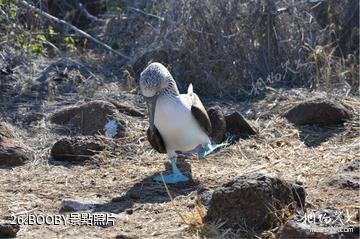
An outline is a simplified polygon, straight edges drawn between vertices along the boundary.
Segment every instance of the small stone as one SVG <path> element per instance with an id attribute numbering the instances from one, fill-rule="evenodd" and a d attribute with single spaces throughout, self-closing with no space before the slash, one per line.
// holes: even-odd
<path id="1" fill-rule="evenodd" d="M 133 236 L 122 233 L 117 235 L 116 235 L 115 239 L 134 239 L 138 237 L 133 237 Z"/>
<path id="2" fill-rule="evenodd" d="M 97 206 L 96 205 L 95 203 L 90 203 L 82 202 L 74 200 L 68 199 L 64 199 L 62 202 L 61 207 L 59 211 L 60 213 L 67 212 L 85 211 L 93 209 Z"/>
<path id="3" fill-rule="evenodd" d="M 105 147 L 100 140 L 95 137 L 89 136 L 76 136 L 78 137 L 66 138 L 61 139 L 54 144 L 51 150 L 51 155 L 54 159 L 58 160 L 73 161 L 81 162 L 90 159 L 94 155 L 102 151 Z"/>
<path id="4" fill-rule="evenodd" d="M 134 211 L 132 210 L 134 209 L 126 209 L 125 212 L 126 214 L 131 215 L 132 215 Z"/>

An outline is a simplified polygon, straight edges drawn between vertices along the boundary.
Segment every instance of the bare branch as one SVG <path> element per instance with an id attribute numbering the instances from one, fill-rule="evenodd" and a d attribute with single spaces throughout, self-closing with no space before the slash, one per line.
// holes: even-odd
<path id="1" fill-rule="evenodd" d="M 34 11 L 40 15 L 46 18 L 59 24 L 65 25 L 77 33 L 87 38 L 95 43 L 112 52 L 128 60 L 132 59 L 128 56 L 112 48 L 108 45 L 97 39 L 86 32 L 65 21 L 61 19 L 59 19 L 54 16 L 35 7 L 27 2 L 23 0 L 15 0 L 15 3 L 18 7 L 23 8 Z"/>

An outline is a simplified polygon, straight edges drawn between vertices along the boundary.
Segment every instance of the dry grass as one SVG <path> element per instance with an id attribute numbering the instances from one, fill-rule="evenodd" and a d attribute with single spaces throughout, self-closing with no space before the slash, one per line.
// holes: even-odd
<path id="1" fill-rule="evenodd" d="M 133 61 L 130 65 L 130 71 L 136 78 L 149 61 L 159 61 L 168 66 L 176 78 L 181 78 L 181 88 L 185 89 L 190 82 L 202 89 L 201 95 L 209 93 L 219 97 L 236 98 L 240 95 L 251 96 L 262 93 L 249 93 L 254 85 L 275 87 L 285 82 L 294 85 L 304 85 L 324 91 L 339 90 L 340 86 L 346 91 L 356 91 L 359 79 L 358 44 L 358 26 L 356 16 L 357 2 L 350 0 L 345 1 L 341 4 L 332 0 L 321 4 L 301 2 L 297 3 L 288 0 L 274 1 L 257 0 L 252 2 L 246 1 L 182 0 L 170 1 L 143 2 L 140 10 L 136 4 L 124 4 L 125 12 L 110 16 L 105 28 L 105 39 L 111 44 L 116 44 L 121 49 L 131 49 L 130 53 L 133 57 Z M 275 75 L 280 76 L 281 82 L 267 83 Z"/>
<path id="2" fill-rule="evenodd" d="M 213 189 L 242 174 L 254 172 L 276 175 L 290 181 L 302 181 L 307 192 L 306 209 L 316 209 L 329 206 L 345 210 L 359 207 L 358 191 L 330 187 L 325 183 L 344 163 L 359 158 L 360 129 L 359 120 L 360 99 L 350 95 L 348 84 L 357 92 L 359 80 L 358 44 L 354 44 L 348 36 L 344 45 L 354 46 L 358 49 L 347 49 L 349 55 L 336 53 L 340 48 L 337 39 L 329 39 L 348 20 L 347 10 L 352 10 L 350 5 L 331 2 L 328 12 L 316 13 L 311 5 L 290 6 L 293 1 L 202 1 L 184 0 L 173 1 L 168 5 L 161 1 L 146 1 L 145 12 L 128 9 L 113 18 L 107 15 L 107 30 L 104 25 L 97 28 L 105 36 L 103 40 L 124 50 L 134 59 L 128 64 L 91 46 L 87 47 L 78 46 L 78 51 L 65 58 L 64 53 L 51 55 L 51 49 L 47 48 L 39 55 L 28 54 L 18 43 L 13 46 L 17 36 L 23 34 L 27 40 L 35 34 L 46 32 L 51 24 L 30 13 L 36 24 L 30 23 L 26 30 L 16 17 L 13 22 L 3 19 L 0 54 L 2 61 L 13 68 L 14 74 L 1 78 L 0 113 L 2 120 L 13 122 L 16 136 L 34 149 L 35 159 L 25 165 L 11 169 L 0 169 L 0 220 L 7 219 L 11 214 L 26 211 L 46 215 L 58 214 L 62 200 L 66 198 L 97 202 L 99 211 L 115 214 L 116 222 L 113 227 L 24 225 L 18 234 L 19 238 L 40 237 L 84 238 L 110 238 L 123 233 L 139 238 L 220 238 L 259 237 L 273 238 L 276 228 L 257 235 L 246 227 L 236 230 L 222 228 L 222 221 L 207 225 L 203 220 L 206 210 L 197 200 L 197 192 L 206 189 Z M 194 156 L 179 160 L 182 170 L 191 175 L 193 182 L 165 187 L 151 178 L 167 169 L 168 159 L 151 149 L 146 139 L 145 129 L 149 126 L 145 118 L 127 117 L 132 130 L 128 136 L 120 139 L 101 139 L 107 145 L 105 150 L 83 165 L 55 163 L 48 158 L 52 144 L 62 137 L 47 121 L 47 116 L 64 105 L 70 105 L 93 99 L 116 100 L 145 109 L 142 99 L 136 94 L 136 76 L 146 63 L 153 60 L 168 63 L 180 87 L 185 89 L 190 81 L 206 89 L 201 94 L 210 92 L 233 99 L 239 95 L 254 96 L 248 91 L 260 78 L 264 80 L 271 74 L 280 73 L 285 85 L 311 85 L 315 88 L 337 93 L 313 92 L 300 89 L 286 90 L 270 88 L 278 85 L 266 84 L 263 98 L 250 100 L 245 102 L 218 100 L 226 112 L 237 110 L 243 113 L 251 109 L 257 114 L 251 121 L 259 131 L 258 135 L 225 148 L 201 161 Z M 283 111 L 304 100 L 317 97 L 337 99 L 354 112 L 355 117 L 342 127 L 319 128 L 307 126 L 296 128 L 280 116 Z M 60 76 L 68 68 L 69 89 L 56 91 L 48 77 L 40 77 L 49 67 L 58 68 Z M 338 29 L 322 26 L 315 19 L 323 13 L 339 22 Z M 47 39 L 61 49 L 65 48 L 62 35 L 56 29 L 56 37 Z M 25 119 L 35 113 L 45 115 L 41 120 L 28 123 Z M 278 213 L 279 223 L 291 215 L 285 210 Z M 270 13 L 285 6 L 290 8 L 271 17 Z M 356 37 L 356 26 L 348 31 Z M 132 215 L 127 213 L 127 209 L 133 209 Z M 71 129 L 64 129 L 67 133 L 72 134 Z M 212 97 L 210 104 L 217 101 Z"/>
<path id="3" fill-rule="evenodd" d="M 99 211 L 114 213 L 116 217 L 115 226 L 106 228 L 85 226 L 78 227 L 66 226 L 22 226 L 19 234 L 20 238 L 41 235 L 48 237 L 62 236 L 79 238 L 85 235 L 92 237 L 112 237 L 123 232 L 141 238 L 167 238 L 172 237 L 195 238 L 227 238 L 250 237 L 254 235 L 247 227 L 237 231 L 221 228 L 221 222 L 212 225 L 204 224 L 203 220 L 206 210 L 197 200 L 197 192 L 201 189 L 212 189 L 244 173 L 259 172 L 278 176 L 287 180 L 303 182 L 307 193 L 307 209 L 315 209 L 327 206 L 354 210 L 358 205 L 359 199 L 357 191 L 328 187 L 325 182 L 331 176 L 345 163 L 359 157 L 359 122 L 356 117 L 345 124 L 342 130 L 328 128 L 333 135 L 310 128 L 297 129 L 277 114 L 281 109 L 314 95 L 306 91 L 295 90 L 279 93 L 269 93 L 263 100 L 250 104 L 261 117 L 251 121 L 259 130 L 259 135 L 225 148 L 202 161 L 192 157 L 185 160 L 179 160 L 181 168 L 192 175 L 193 182 L 183 185 L 169 185 L 167 190 L 163 185 L 152 181 L 152 177 L 164 171 L 163 164 L 169 162 L 165 155 L 160 155 L 151 149 L 145 138 L 146 119 L 130 117 L 132 131 L 128 137 L 114 140 L 107 140 L 107 149 L 85 165 L 53 164 L 48 159 L 49 148 L 59 136 L 50 131 L 46 121 L 41 122 L 30 131 L 23 130 L 16 133 L 36 150 L 36 159 L 23 166 L 12 169 L 1 169 L 2 179 L 0 213 L 6 217 L 12 212 L 31 211 L 45 215 L 57 214 L 63 199 L 68 198 L 100 203 Z M 355 112 L 360 106 L 358 98 L 345 97 L 340 99 L 344 104 Z M 313 147 L 308 146 L 303 142 L 309 137 L 323 142 Z M 246 110 L 249 104 L 237 104 L 227 108 Z M 269 230 L 261 236 L 271 238 L 274 232 Z M 279 219 L 289 216 L 286 212 L 279 212 Z M 130 208 L 134 210 L 130 216 L 125 211 Z M 168 194 L 172 195 L 173 199 L 169 198 Z"/>

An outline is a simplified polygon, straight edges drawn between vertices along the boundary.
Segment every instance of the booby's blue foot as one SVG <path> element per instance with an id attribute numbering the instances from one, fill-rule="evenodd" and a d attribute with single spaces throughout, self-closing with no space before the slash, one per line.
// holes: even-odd
<path id="1" fill-rule="evenodd" d="M 158 182 L 164 182 L 168 184 L 174 184 L 180 182 L 184 182 L 189 181 L 189 178 L 185 176 L 181 173 L 177 167 L 176 162 L 176 155 L 172 155 L 174 156 L 170 156 L 171 163 L 172 169 L 172 174 L 168 175 L 163 175 L 155 176 L 153 179 Z"/>
<path id="2" fill-rule="evenodd" d="M 216 149 L 229 145 L 228 143 L 215 144 L 213 145 L 209 143 L 205 145 L 204 149 L 198 153 L 200 159 L 203 159 L 210 154 L 216 150 Z"/>
<path id="3" fill-rule="evenodd" d="M 185 176 L 180 173 L 173 173 L 169 175 L 163 175 L 155 176 L 153 179 L 158 182 L 163 182 L 163 181 L 168 184 L 174 184 L 180 182 L 184 182 L 189 181 L 189 178 Z"/>

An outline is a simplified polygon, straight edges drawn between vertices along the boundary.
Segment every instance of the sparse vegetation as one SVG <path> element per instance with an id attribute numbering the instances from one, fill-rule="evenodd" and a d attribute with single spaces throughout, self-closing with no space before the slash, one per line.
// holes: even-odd
<path id="1" fill-rule="evenodd" d="M 359 120 L 359 0 L 298 1 L 288 0 L 231 0 L 227 1 L 205 0 L 133 0 L 0 0 L 0 122 L 6 122 L 13 135 L 5 139 L 0 126 L 0 184 L 0 226 L 14 213 L 26 211 L 47 215 L 58 214 L 62 200 L 67 198 L 98 202 L 95 212 L 111 213 L 117 218 L 113 227 L 54 225 L 21 226 L 17 237 L 24 238 L 39 236 L 50 238 L 60 237 L 129 238 L 275 238 L 281 227 L 298 213 L 286 207 L 273 211 L 276 218 L 270 230 L 260 231 L 243 224 L 237 229 L 225 227 L 224 219 L 210 223 L 204 220 L 208 207 L 200 198 L 200 192 L 215 189 L 240 175 L 256 172 L 277 176 L 288 181 L 297 181 L 302 183 L 307 192 L 306 203 L 299 211 L 303 212 L 329 207 L 350 212 L 352 225 L 358 225 L 359 196 L 358 179 L 343 179 L 339 172 L 345 163 L 354 162 L 359 158 L 360 127 Z M 156 153 L 146 140 L 147 121 L 145 104 L 138 91 L 137 83 L 140 72 L 151 62 L 160 62 L 167 66 L 183 93 L 191 82 L 207 107 L 217 105 L 227 114 L 237 111 L 241 112 L 257 130 L 257 134 L 244 139 L 227 134 L 227 140 L 233 144 L 211 155 L 202 162 L 193 154 L 179 160 L 182 170 L 192 177 L 191 183 L 183 185 L 164 185 L 153 182 L 151 178 L 168 168 L 166 156 Z M 64 137 L 82 137 L 83 113 L 74 116 L 75 126 L 50 122 L 54 112 L 95 100 L 106 101 L 121 119 L 125 133 L 115 139 L 95 134 L 104 131 L 101 124 L 94 134 L 102 150 L 80 163 L 57 161 L 50 156 L 53 145 Z M 344 124 L 325 126 L 305 124 L 296 127 L 283 117 L 285 112 L 295 105 L 310 99 L 323 99 L 334 100 L 352 114 Z M 2 165 L 2 142 L 16 142 L 15 146 L 27 144 L 27 159 L 18 166 L 10 168 Z"/>

